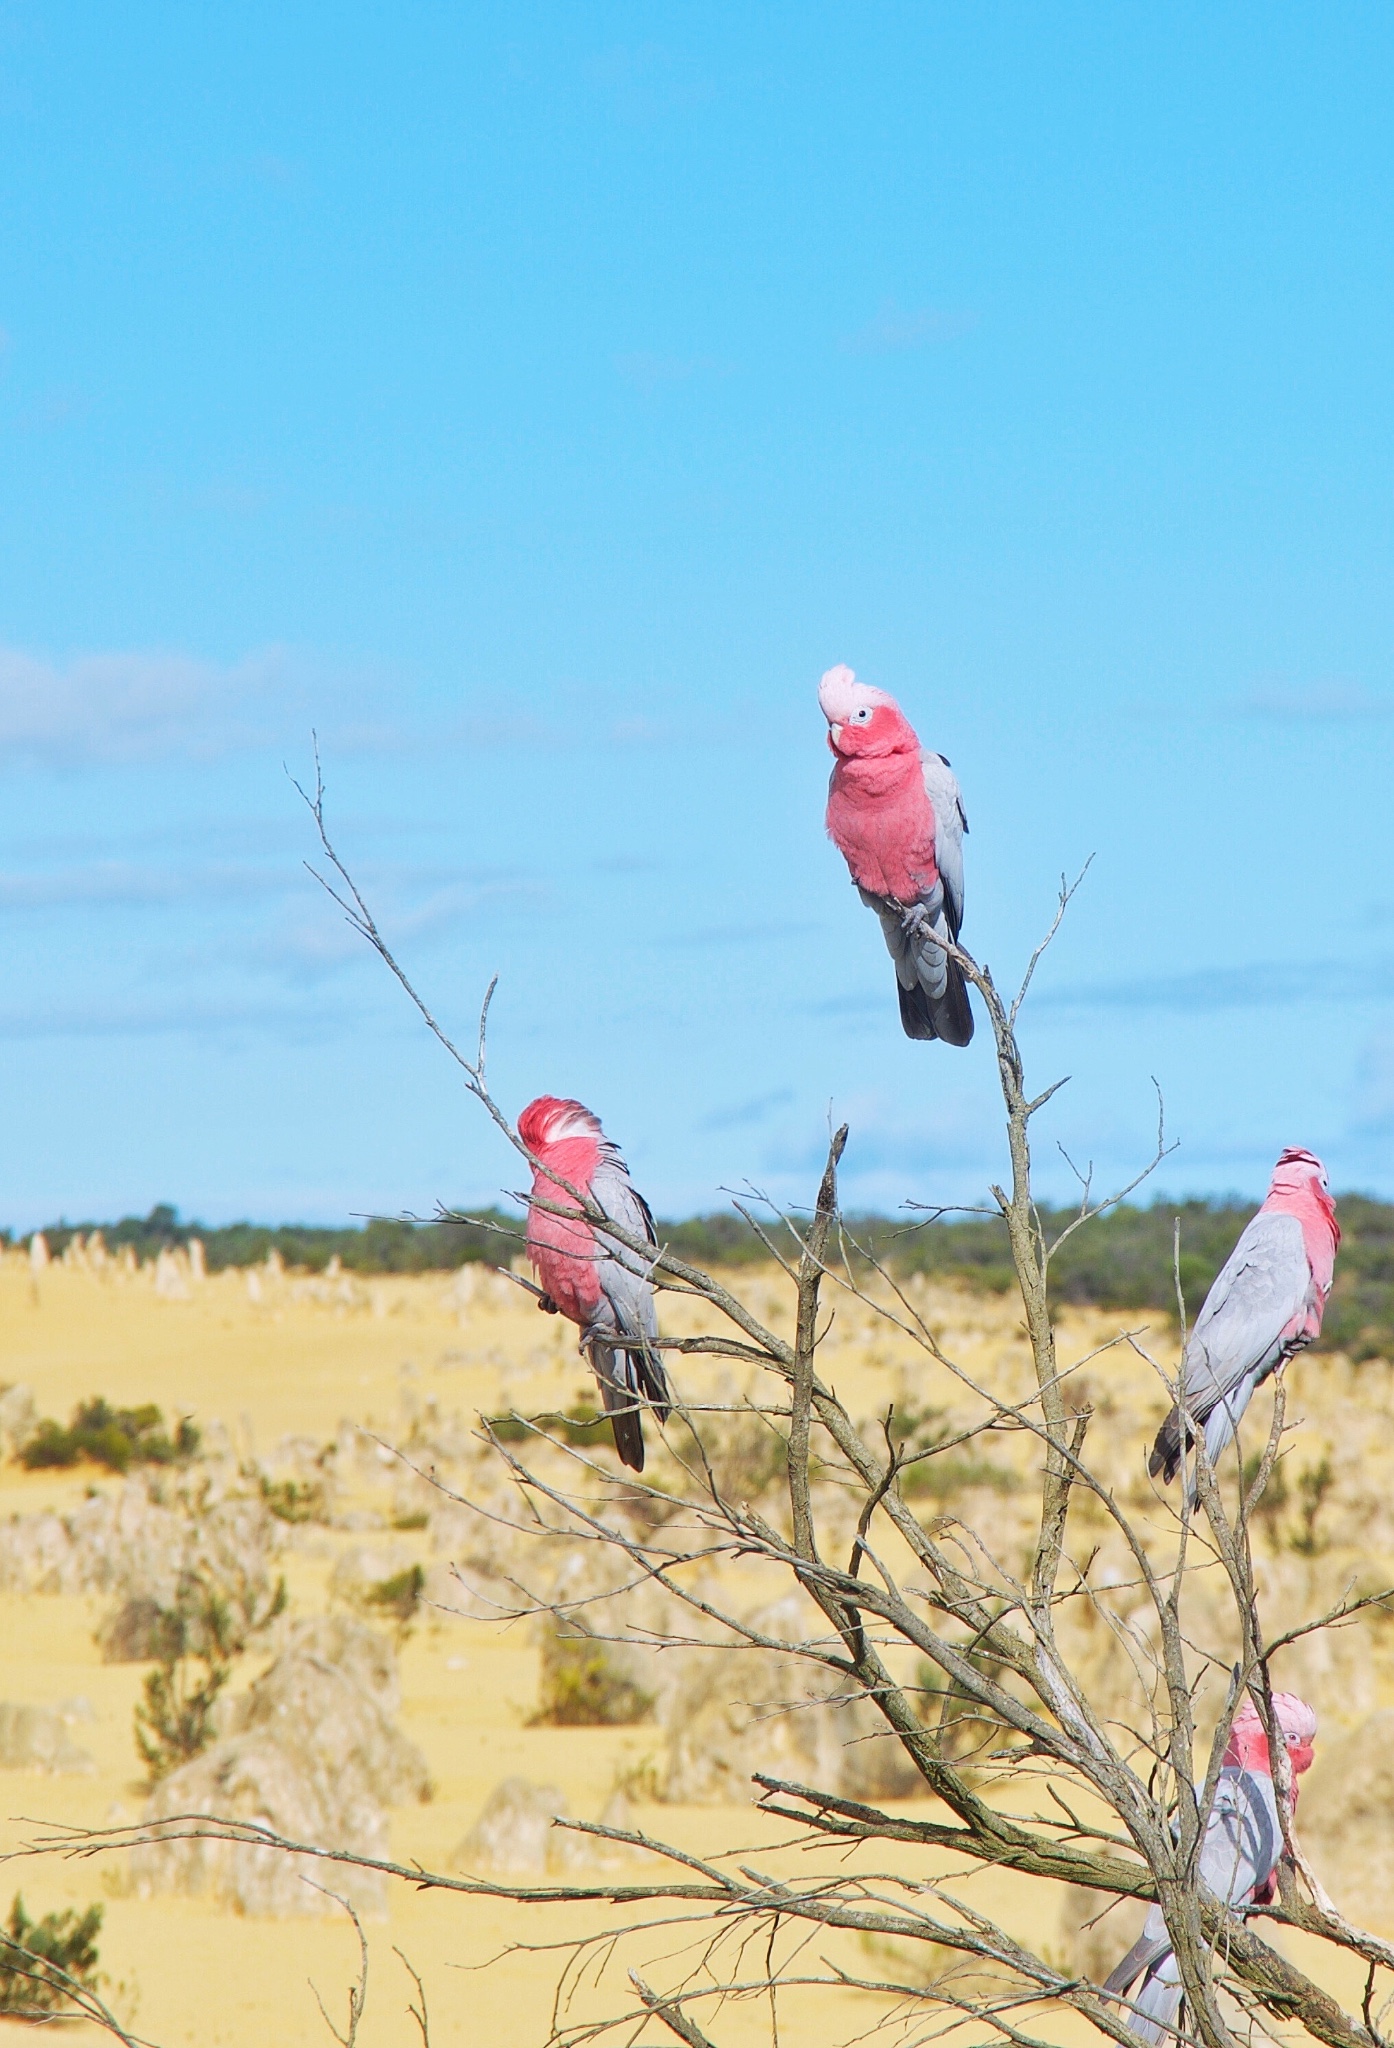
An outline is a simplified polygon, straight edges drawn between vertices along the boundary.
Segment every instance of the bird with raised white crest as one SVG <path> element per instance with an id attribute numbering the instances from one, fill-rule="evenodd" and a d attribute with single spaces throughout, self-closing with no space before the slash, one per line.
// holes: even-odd
<path id="1" fill-rule="evenodd" d="M 973 1019 L 964 975 L 941 941 L 956 942 L 963 914 L 963 837 L 968 828 L 958 784 L 946 758 L 924 747 L 892 696 L 859 681 L 851 669 L 839 664 L 823 674 L 818 693 L 834 758 L 826 815 L 827 831 L 843 855 L 864 903 L 877 913 L 895 968 L 902 1026 L 909 1037 L 965 1046 L 972 1037 Z"/>

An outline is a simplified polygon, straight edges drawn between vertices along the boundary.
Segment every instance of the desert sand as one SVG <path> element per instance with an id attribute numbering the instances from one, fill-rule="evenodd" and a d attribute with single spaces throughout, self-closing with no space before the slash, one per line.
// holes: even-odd
<path id="1" fill-rule="evenodd" d="M 347 1427 L 394 1444 L 469 1435 L 478 1412 L 537 1411 L 574 1402 L 588 1380 L 565 1325 L 545 1318 L 505 1278 L 309 1279 L 269 1269 L 214 1276 L 55 1264 L 36 1278 L 21 1257 L 0 1258 L 1 1381 L 29 1386 L 41 1414 L 62 1418 L 90 1394 L 188 1416 L 246 1460 L 272 1463 L 287 1437 L 326 1443 Z M 140 2037 L 165 2047 L 329 2042 L 311 1981 L 341 2028 L 358 1949 L 352 1928 L 338 1911 L 283 1920 L 239 1916 L 203 1897 L 133 1897 L 119 1858 L 64 1862 L 43 1857 L 8 1862 L 0 1908 L 20 1889 L 31 1912 L 104 1901 L 101 1959 L 111 2003 Z M 537 1700 L 539 1650 L 529 1626 L 426 1608 L 401 1643 L 401 1728 L 426 1756 L 435 1794 L 391 1812 L 392 1856 L 443 1872 L 494 1786 L 512 1774 L 561 1787 L 575 1816 L 597 1817 L 619 1780 L 642 1786 L 661 1767 L 664 1732 L 656 1726 L 562 1728 L 528 1725 Z M 361 2048 L 417 2040 L 399 1948 L 421 1975 L 430 2005 L 430 2041 L 519 2047 L 546 2041 L 560 1956 L 514 1946 L 562 1941 L 583 1923 L 573 1908 L 527 1908 L 428 1894 L 391 1885 L 385 1918 L 366 1920 L 372 1960 Z M 72 1741 L 92 1759 L 86 1773 L 0 1772 L 6 1849 L 32 1839 L 43 1822 L 98 1827 L 138 1817 L 146 1794 L 131 1725 L 146 1666 L 104 1663 L 93 1636 L 109 1603 L 91 1593 L 0 1594 L 4 1700 L 62 1709 Z M 1389 1368 L 1309 1357 L 1292 1372 L 1288 1409 L 1303 1420 L 1284 1512 L 1269 1530 L 1274 1601 L 1302 1604 L 1394 1567 Z M 295 1615 L 333 1606 L 330 1576 L 347 1550 L 379 1544 L 394 1565 L 419 1560 L 438 1588 L 452 1561 L 429 1490 L 384 1449 L 377 1469 L 360 1457 L 353 1496 L 337 1503 L 337 1526 L 286 1525 L 279 1560 Z M 1394 1660 L 1386 1624 L 1305 1646 L 1281 1675 L 1315 1699 L 1326 1753 L 1394 1703 Z M 954 1403 L 910 1347 L 854 1306 L 841 1313 L 821 1362 L 855 1414 L 872 1416 L 892 1398 Z M 1142 1505 L 1142 1444 L 1164 1406 L 1155 1377 L 1133 1353 L 1113 1352 L 1085 1368 L 1098 1423 Z M 975 1372 L 1023 1386 L 1024 1353 L 1011 1300 L 925 1289 L 925 1310 Z M 670 1804 L 636 1809 L 636 1823 L 703 1854 L 774 1841 L 777 1829 L 747 1806 Z M 0 1467 L 0 1517 L 66 1510 L 122 1481 L 95 1468 L 28 1473 L 11 1461 Z M 861 2034 L 880 2009 L 869 1997 L 848 1993 L 783 2007 L 784 2038 L 814 2047 Z M 1326 1879 L 1351 1910 L 1388 1929 L 1394 1922 L 1384 1879 L 1322 1842 Z M 1080 1357 L 1121 1328 L 1120 1317 L 1081 1310 L 1064 1319 L 1061 1355 Z M 768 2038 L 768 2010 L 732 2007 L 710 2023 L 723 2048 Z M 1014 1895 L 1010 1879 L 986 1878 L 980 1898 L 1005 1914 L 1056 1911 L 1054 1895 Z M 1306 1551 L 1300 1471 L 1317 1472 L 1325 1458 L 1329 1472 Z M 1006 1521 L 1021 1511 L 1021 1495 L 973 1488 L 974 1512 Z M 774 1316 L 784 1283 L 771 1271 L 739 1281 Z M 653 1958 L 680 1946 L 672 1929 L 647 1938 Z M 1357 1996 L 1344 1968 L 1321 1964 L 1333 1988 Z M 1147 1338 L 1170 1361 L 1175 1342 L 1163 1326 Z M 702 1377 L 681 1360 L 674 1370 L 691 1392 Z M 1320 1768 L 1306 1808 L 1319 1818 Z M 253 1650 L 240 1685 L 266 1664 Z M 586 1990 L 576 2014 L 601 2009 Z"/>

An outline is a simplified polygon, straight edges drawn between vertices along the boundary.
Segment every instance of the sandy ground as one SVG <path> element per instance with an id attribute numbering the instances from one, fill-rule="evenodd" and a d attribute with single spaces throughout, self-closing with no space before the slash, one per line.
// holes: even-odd
<path id="1" fill-rule="evenodd" d="M 161 1298 L 150 1276 L 51 1269 L 35 1284 L 19 1258 L 0 1259 L 0 1381 L 28 1383 L 43 1414 L 66 1418 L 75 1402 L 94 1393 L 222 1423 L 244 1449 L 263 1455 L 288 1432 L 328 1439 L 344 1417 L 400 1438 L 405 1420 L 430 1402 L 442 1413 L 537 1407 L 574 1398 L 586 1382 L 565 1330 L 499 1284 L 469 1304 L 440 1277 L 343 1283 L 228 1274 L 188 1287 L 188 1299 Z M 31 1911 L 104 1899 L 101 1957 L 113 2001 L 141 2037 L 160 2044 L 326 2043 L 330 2038 L 309 1987 L 314 1982 L 341 2029 L 357 1945 L 341 1917 L 280 1922 L 236 1918 L 199 1900 L 130 1898 L 110 1862 L 12 1861 L 0 1907 L 20 1888 Z M 525 1628 L 431 1616 L 412 1631 L 402 1650 L 403 1727 L 425 1752 L 437 1790 L 431 1802 L 393 1814 L 393 1855 L 441 1871 L 495 1783 L 512 1772 L 561 1786 L 579 1816 L 597 1815 L 619 1774 L 653 1752 L 660 1734 L 648 1728 L 561 1730 L 527 1725 L 537 1693 L 537 1656 Z M 372 1962 L 361 2048 L 417 2040 L 399 1948 L 426 1982 L 432 2044 L 493 2043 L 512 2048 L 545 2041 L 559 1957 L 513 1945 L 557 1942 L 579 1925 L 574 1915 L 424 1894 L 396 1885 L 387 1922 L 369 1923 Z M 144 1795 L 130 1728 L 145 1667 L 102 1664 L 92 1636 L 102 1603 L 80 1597 L 0 1596 L 1 1698 L 71 1708 L 73 1737 L 96 1761 L 95 1775 L 56 1778 L 8 1771 L 0 1779 L 9 1848 L 32 1836 L 36 1820 L 98 1826 L 137 1816 Z M 848 1314 L 829 1348 L 824 1367 L 857 1414 L 880 1408 L 906 1363 L 902 1348 Z M 771 1842 L 774 1827 L 747 1809 L 664 1807 L 641 1821 L 700 1853 Z M 981 1362 L 1021 1370 L 1012 1306 L 943 1294 L 939 1319 Z M 312 1528 L 293 1530 L 283 1564 L 296 1608 L 322 1610 L 334 1558 L 362 1533 Z M 851 1992 L 809 2007 L 789 1997 L 780 2038 L 813 2047 L 861 2034 L 878 2008 Z M 30 1474 L 0 1466 L 0 1516 L 70 1505 L 109 1478 L 92 1470 Z M 1138 1443 L 1162 1405 L 1146 1369 L 1131 1361 L 1110 1394 Z M 1312 1361 L 1302 1390 L 1310 1408 L 1349 1409 L 1356 1384 L 1345 1367 Z M 723 2048 L 768 2038 L 768 2012 L 733 2008 L 709 2022 Z M 1362 1697 L 1321 1702 L 1352 1722 L 1394 1700 L 1382 1665 Z M 1118 1328 L 1118 1319 L 1081 1313 L 1065 1329 L 1075 1356 Z M 1390 1376 L 1378 1366 L 1360 1383 L 1387 1414 Z M 425 1532 L 394 1530 L 391 1541 L 428 1562 Z M 672 1928 L 649 1940 L 655 1957 L 681 1945 Z M 992 1880 L 985 1898 L 1004 1904 L 1011 1881 Z M 747 1283 L 773 1303 L 775 1280 Z M 672 2039 L 652 2025 L 643 2040 Z"/>

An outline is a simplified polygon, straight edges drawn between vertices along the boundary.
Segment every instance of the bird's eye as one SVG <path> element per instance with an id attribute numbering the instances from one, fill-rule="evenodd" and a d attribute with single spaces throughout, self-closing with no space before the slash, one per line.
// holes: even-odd
<path id="1" fill-rule="evenodd" d="M 864 706 L 856 711 L 853 716 L 853 722 L 864 725 L 870 722 L 873 714 L 871 708 Z"/>

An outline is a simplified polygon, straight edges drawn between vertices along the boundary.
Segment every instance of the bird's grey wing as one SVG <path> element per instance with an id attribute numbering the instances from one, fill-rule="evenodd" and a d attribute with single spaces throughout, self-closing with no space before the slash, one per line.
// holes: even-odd
<path id="1" fill-rule="evenodd" d="M 964 903 L 963 838 L 968 829 L 959 786 L 947 759 L 928 750 L 923 757 L 923 780 L 935 815 L 935 859 L 944 886 L 944 909 L 951 939 L 957 939 L 962 922 Z"/>
<path id="2" fill-rule="evenodd" d="M 1185 1370 L 1188 1405 L 1199 1415 L 1256 1371 L 1262 1378 L 1278 1361 L 1288 1328 L 1304 1306 L 1312 1282 L 1301 1226 L 1295 1216 L 1263 1211 L 1251 1219 L 1208 1294 L 1186 1348 Z"/>
<path id="3" fill-rule="evenodd" d="M 1148 2048 L 1176 2048 L 1177 2022 L 1182 1996 L 1179 1967 L 1170 1947 L 1144 1978 L 1133 1998 L 1132 2009 L 1125 2017 L 1129 2030 Z"/>
<path id="4" fill-rule="evenodd" d="M 597 1240 L 602 1307 L 609 1326 L 602 1334 L 614 1345 L 613 1373 L 635 1400 L 647 1399 L 662 1419 L 669 1413 L 671 1393 L 659 1351 L 654 1347 L 659 1333 L 650 1262 L 641 1254 L 598 1231 Z M 656 1246 L 656 1236 L 651 1209 L 631 1183 L 625 1164 L 613 1147 L 606 1147 L 593 1174 L 590 1192 L 603 1213 L 632 1237 Z M 629 1349 L 614 1340 L 634 1339 Z"/>
<path id="5" fill-rule="evenodd" d="M 610 1305 L 618 1332 L 639 1337 L 658 1335 L 649 1262 L 638 1252 L 601 1232 L 597 1231 L 598 1273 L 603 1295 Z M 630 1237 L 652 1244 L 656 1243 L 652 1214 L 646 1202 L 633 1187 L 622 1159 L 602 1156 L 592 1176 L 591 1193 L 598 1207 Z"/>
<path id="6" fill-rule="evenodd" d="M 1206 1428 L 1207 1449 L 1213 1465 L 1232 1438 L 1253 1391 L 1279 1362 L 1291 1342 L 1285 1334 L 1306 1303 L 1312 1279 L 1298 1219 L 1276 1212 L 1259 1212 L 1246 1227 L 1209 1292 L 1188 1341 L 1181 1370 L 1187 1412 Z M 1148 1468 L 1172 1478 L 1182 1453 L 1181 1415 L 1175 1407 L 1159 1431 Z"/>
<path id="7" fill-rule="evenodd" d="M 1267 1773 L 1229 1767 L 1221 1771 L 1199 1858 L 1200 1875 L 1213 1895 L 1234 1904 L 1244 1903 L 1270 1875 L 1281 1851 L 1282 1839 L 1272 1779 Z"/>
<path id="8" fill-rule="evenodd" d="M 941 985 L 946 959 L 940 948 L 932 946 L 925 927 L 931 928 L 943 918 L 944 898 L 943 885 L 939 883 L 919 901 L 924 914 L 923 924 L 918 930 L 909 923 L 903 906 L 858 886 L 863 904 L 877 913 L 888 950 L 894 962 L 898 982 L 904 990 L 914 990 L 921 982 L 921 969 L 930 953 L 937 964 Z"/>

